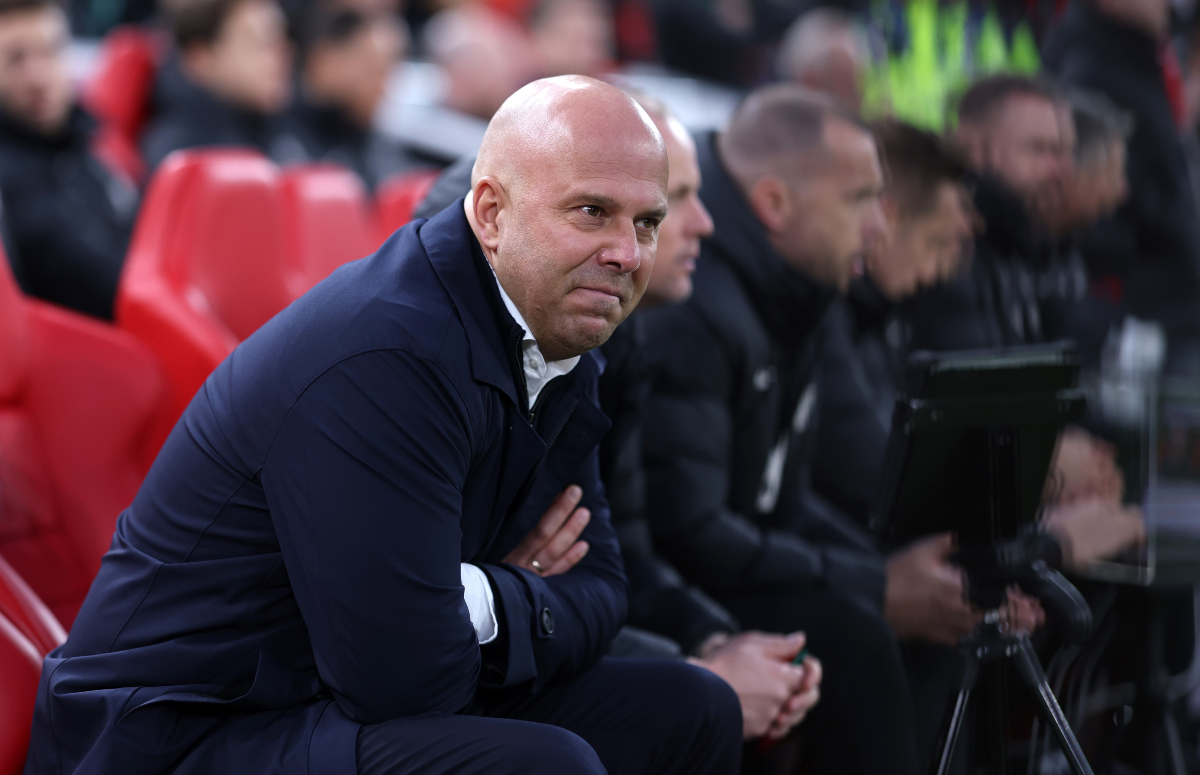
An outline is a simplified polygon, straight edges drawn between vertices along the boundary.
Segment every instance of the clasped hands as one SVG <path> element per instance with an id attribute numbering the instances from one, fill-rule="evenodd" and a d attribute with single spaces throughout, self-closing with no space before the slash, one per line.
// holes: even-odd
<path id="1" fill-rule="evenodd" d="M 777 635 L 755 631 L 729 636 L 723 633 L 712 636 L 700 647 L 698 656 L 688 659 L 692 663 L 710 670 L 728 682 L 737 694 L 743 710 L 744 735 L 747 739 L 763 737 L 779 739 L 802 721 L 807 713 L 819 701 L 822 670 L 819 660 L 809 655 L 800 665 L 791 663 L 805 645 L 805 634 Z M 588 543 L 579 538 L 590 520 L 590 510 L 578 507 L 583 490 L 572 484 L 558 496 L 535 527 L 504 559 L 506 563 L 532 571 L 546 577 L 566 573 L 587 555 Z"/>

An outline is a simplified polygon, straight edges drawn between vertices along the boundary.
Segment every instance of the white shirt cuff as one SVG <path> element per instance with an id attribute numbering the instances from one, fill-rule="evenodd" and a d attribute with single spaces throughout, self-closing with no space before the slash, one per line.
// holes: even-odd
<path id="1" fill-rule="evenodd" d="M 498 625 L 495 614 L 495 605 L 493 593 L 487 576 L 480 568 L 463 562 L 460 566 L 461 581 L 464 588 L 464 595 L 471 621 L 480 645 L 489 643 L 497 637 Z"/>

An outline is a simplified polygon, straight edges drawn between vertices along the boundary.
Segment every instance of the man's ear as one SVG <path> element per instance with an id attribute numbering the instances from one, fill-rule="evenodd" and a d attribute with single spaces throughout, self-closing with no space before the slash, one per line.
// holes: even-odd
<path id="1" fill-rule="evenodd" d="M 483 176 L 474 185 L 472 195 L 467 203 L 471 223 L 481 244 L 486 250 L 494 252 L 498 246 L 507 202 L 504 189 L 496 179 L 490 176 Z"/>
<path id="2" fill-rule="evenodd" d="M 749 192 L 749 198 L 752 208 L 769 233 L 781 233 L 789 221 L 793 205 L 791 193 L 785 183 L 778 177 L 768 174 L 761 177 L 753 184 Z"/>

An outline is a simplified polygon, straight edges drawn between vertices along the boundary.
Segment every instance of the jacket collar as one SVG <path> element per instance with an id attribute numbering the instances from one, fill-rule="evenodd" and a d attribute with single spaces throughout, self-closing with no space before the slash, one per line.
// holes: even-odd
<path id="1" fill-rule="evenodd" d="M 745 287 L 752 301 L 774 337 L 786 341 L 797 341 L 806 337 L 818 323 L 837 295 L 836 290 L 818 283 L 787 264 L 770 243 L 764 228 L 737 185 L 721 163 L 716 144 L 717 133 L 710 133 L 696 139 L 703 186 L 701 196 L 714 221 L 714 232 L 708 241 L 714 249 L 708 253 L 728 263 Z"/>
<path id="2" fill-rule="evenodd" d="M 463 322 L 471 354 L 472 375 L 476 380 L 490 385 L 501 391 L 513 404 L 527 412 L 528 406 L 519 356 L 524 329 L 516 322 L 504 305 L 496 278 L 466 218 L 462 197 L 433 218 L 415 224 L 430 261 Z M 604 367 L 604 359 L 596 349 L 583 356 L 578 364 L 566 377 L 586 381 L 598 378 Z M 463 261 L 464 246 L 470 251 L 470 261 Z"/>
<path id="3" fill-rule="evenodd" d="M 80 106 L 74 105 L 63 128 L 55 135 L 46 135 L 27 125 L 4 111 L 0 110 L 0 137 L 8 142 L 21 145 L 35 151 L 58 152 L 74 148 L 87 148 L 97 124 Z"/>

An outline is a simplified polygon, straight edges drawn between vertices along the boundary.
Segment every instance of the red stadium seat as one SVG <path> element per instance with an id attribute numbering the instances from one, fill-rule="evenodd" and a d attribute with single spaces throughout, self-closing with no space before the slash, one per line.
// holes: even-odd
<path id="1" fill-rule="evenodd" d="M 412 220 L 412 213 L 425 197 L 439 175 L 437 170 L 428 170 L 398 175 L 380 185 L 376 195 L 382 239 L 386 240 L 394 231 L 404 226 Z"/>
<path id="2" fill-rule="evenodd" d="M 62 624 L 69 628 L 111 541 L 116 517 L 131 501 L 166 432 L 165 384 L 154 358 L 131 337 L 107 324 L 21 295 L 4 260 L 0 259 L 0 555 L 24 578 Z M 36 641 L 57 637 L 47 619 L 31 608 L 23 617 Z"/>
<path id="3" fill-rule="evenodd" d="M 28 747 L 36 695 L 44 653 L 24 635 L 12 621 L 0 613 L 0 684 L 3 688 L 0 692 L 0 775 L 17 775 L 22 772 Z"/>
<path id="4" fill-rule="evenodd" d="M 104 40 L 94 76 L 85 89 L 82 97 L 84 105 L 101 122 L 94 150 L 99 158 L 136 181 L 142 180 L 146 171 L 138 147 L 139 137 L 148 117 L 155 74 L 165 45 L 160 34 L 138 27 L 121 27 L 110 33 Z"/>
<path id="5" fill-rule="evenodd" d="M 32 643 L 44 654 L 62 644 L 66 638 L 66 632 L 51 611 L 7 562 L 0 556 L 0 615 L 8 618 L 21 632 Z"/>
<path id="6" fill-rule="evenodd" d="M 289 265 L 288 284 L 293 297 L 298 297 L 341 265 L 372 253 L 378 246 L 378 230 L 360 179 L 351 170 L 335 165 L 318 164 L 286 168 L 282 175 L 285 251 Z"/>
<path id="7" fill-rule="evenodd" d="M 117 324 L 147 344 L 164 366 L 170 386 L 172 416 L 178 417 L 209 373 L 243 340 L 293 299 L 284 244 L 283 208 L 279 168 L 255 151 L 224 149 L 177 152 L 166 159 L 151 181 L 135 231 L 116 301 Z"/>

